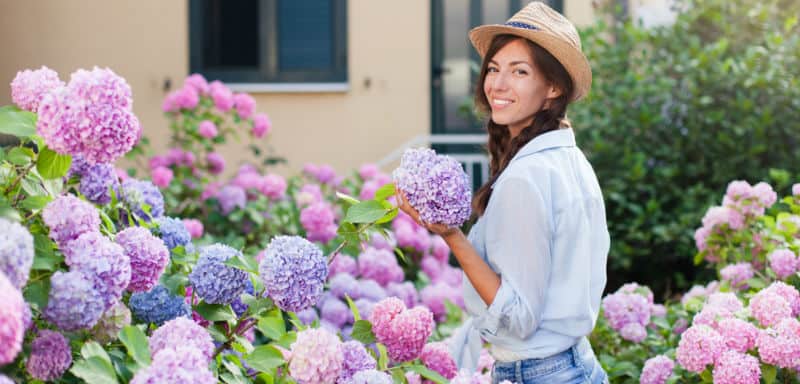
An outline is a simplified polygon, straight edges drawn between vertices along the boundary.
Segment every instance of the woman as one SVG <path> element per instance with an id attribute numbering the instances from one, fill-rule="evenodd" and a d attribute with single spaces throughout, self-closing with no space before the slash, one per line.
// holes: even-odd
<path id="1" fill-rule="evenodd" d="M 608 380 L 586 337 L 595 325 L 606 280 L 606 265 L 609 242 L 602 192 L 591 166 L 575 143 L 574 134 L 566 117 L 567 105 L 587 94 L 591 84 L 591 69 L 581 50 L 579 37 L 573 25 L 561 15 L 542 3 L 533 1 L 503 25 L 480 26 L 470 31 L 470 39 L 483 59 L 475 100 L 477 106 L 490 113 L 488 124 L 491 179 L 475 193 L 472 210 L 480 216 L 467 237 L 459 229 L 433 223 L 419 223 L 444 238 L 465 273 L 464 300 L 470 318 L 451 340 L 454 357 L 461 368 L 475 369 L 483 339 L 490 344 L 489 351 L 496 360 L 492 374 L 494 384 L 506 379 L 518 383 L 602 383 Z M 400 208 L 419 222 L 419 215 L 398 190 Z"/>

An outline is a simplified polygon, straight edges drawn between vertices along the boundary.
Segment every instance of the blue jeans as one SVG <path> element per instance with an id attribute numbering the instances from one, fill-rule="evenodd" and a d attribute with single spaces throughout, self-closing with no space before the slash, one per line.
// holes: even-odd
<path id="1" fill-rule="evenodd" d="M 583 340 L 574 346 L 564 351 L 549 357 L 543 358 L 528 359 L 510 362 L 495 362 L 492 371 L 492 383 L 497 384 L 506 379 L 517 384 L 541 384 L 546 383 L 563 384 L 599 384 L 608 383 L 608 377 L 596 358 L 587 339 Z"/>

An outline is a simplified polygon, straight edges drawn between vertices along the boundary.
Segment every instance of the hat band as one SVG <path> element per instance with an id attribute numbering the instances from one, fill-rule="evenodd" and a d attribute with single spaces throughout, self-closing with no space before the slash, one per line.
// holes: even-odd
<path id="1" fill-rule="evenodd" d="M 538 30 L 539 28 L 533 25 L 528 24 L 520 22 L 514 22 L 510 21 L 505 23 L 505 25 L 520 28 L 532 30 Z"/>

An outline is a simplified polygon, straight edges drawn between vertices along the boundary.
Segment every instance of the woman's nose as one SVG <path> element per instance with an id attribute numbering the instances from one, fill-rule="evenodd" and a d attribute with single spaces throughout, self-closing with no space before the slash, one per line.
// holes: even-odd
<path id="1" fill-rule="evenodd" d="M 493 90 L 498 91 L 502 91 L 508 88 L 508 78 L 506 73 L 500 72 L 495 74 L 491 85 Z"/>

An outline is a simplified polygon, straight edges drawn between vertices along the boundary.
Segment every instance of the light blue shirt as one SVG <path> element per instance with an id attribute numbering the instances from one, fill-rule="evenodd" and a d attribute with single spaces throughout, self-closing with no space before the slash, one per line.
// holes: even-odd
<path id="1" fill-rule="evenodd" d="M 494 184 L 491 197 L 484 214 L 471 229 L 468 238 L 478 253 L 501 278 L 501 284 L 491 305 L 487 306 L 464 275 L 463 293 L 466 310 L 470 317 L 454 334 L 449 345 L 459 367 L 474 370 L 479 357 L 483 339 L 498 349 L 525 358 L 547 357 L 570 348 L 591 332 L 595 325 L 606 280 L 606 262 L 610 243 L 602 194 L 597 178 L 591 166 L 576 144 L 573 129 L 551 131 L 540 135 L 521 148 Z"/>

